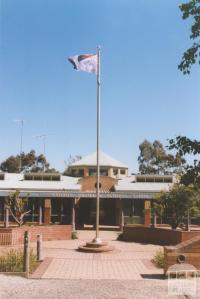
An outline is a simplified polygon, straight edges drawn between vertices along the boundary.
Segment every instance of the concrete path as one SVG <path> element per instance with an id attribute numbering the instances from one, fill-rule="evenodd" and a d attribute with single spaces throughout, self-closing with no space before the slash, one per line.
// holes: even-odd
<path id="1" fill-rule="evenodd" d="M 76 250 L 80 244 L 83 244 L 87 241 L 91 241 L 94 237 L 95 231 L 78 231 L 79 240 L 55 241 L 43 242 L 45 260 L 32 277 L 35 278 L 58 279 L 92 279 L 133 280 L 138 280 L 143 279 L 142 275 L 148 276 L 162 274 L 162 269 L 158 269 L 150 262 L 156 250 L 163 248 L 155 245 L 149 245 L 134 243 L 129 243 L 116 240 L 118 234 L 116 232 L 104 231 L 100 231 L 100 237 L 115 247 L 114 252 L 104 253 L 83 253 Z"/>

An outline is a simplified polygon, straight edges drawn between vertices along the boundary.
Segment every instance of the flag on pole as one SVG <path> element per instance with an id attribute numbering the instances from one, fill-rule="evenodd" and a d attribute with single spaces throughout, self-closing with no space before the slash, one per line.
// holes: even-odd
<path id="1" fill-rule="evenodd" d="M 68 58 L 69 62 L 72 63 L 72 64 L 77 71 L 83 71 L 91 73 L 93 73 L 97 74 L 97 54 L 85 54 L 81 55 L 76 55 Z"/>

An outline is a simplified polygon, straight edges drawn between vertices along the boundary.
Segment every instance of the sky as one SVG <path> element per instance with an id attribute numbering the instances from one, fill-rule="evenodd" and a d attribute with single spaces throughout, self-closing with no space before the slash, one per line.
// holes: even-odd
<path id="1" fill-rule="evenodd" d="M 20 148 L 20 124 L 12 120 L 24 119 L 23 148 L 24 153 L 34 148 L 38 154 L 43 152 L 43 141 L 35 135 L 46 134 L 46 156 L 52 166 L 63 172 L 69 155 L 86 155 L 96 151 L 96 79 L 94 74 L 75 71 L 66 58 L 78 54 L 95 53 L 97 45 L 101 45 L 101 150 L 128 165 L 130 172 L 138 172 L 139 145 L 145 138 L 152 142 L 158 138 L 165 146 L 168 139 L 180 135 L 198 139 L 200 135 L 200 67 L 194 66 L 189 76 L 184 76 L 177 68 L 183 53 L 191 43 L 189 38 L 190 22 L 182 20 L 179 8 L 180 0 L 83 0 L 0 0 L 0 127 L 0 162 L 10 155 L 18 155 Z"/>

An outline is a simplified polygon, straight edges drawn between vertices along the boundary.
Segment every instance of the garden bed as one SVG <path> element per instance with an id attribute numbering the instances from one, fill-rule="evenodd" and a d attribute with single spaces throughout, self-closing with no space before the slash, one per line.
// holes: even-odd
<path id="1" fill-rule="evenodd" d="M 21 227 L 0 228 L 0 246 L 13 245 L 22 244 L 24 237 L 24 232 L 27 231 L 30 233 L 30 240 L 32 241 L 36 241 L 37 237 L 38 234 L 42 235 L 42 239 L 45 241 L 54 240 L 66 240 L 71 239 L 72 229 L 72 225 L 56 225 L 52 224 L 54 225 L 34 225 L 30 226 L 24 225 Z"/>
<path id="2" fill-rule="evenodd" d="M 153 228 L 148 226 L 140 225 L 125 225 L 123 228 L 123 233 L 121 239 L 125 241 L 131 241 L 143 243 L 146 243 L 162 245 L 175 245 L 184 241 L 186 241 L 196 236 L 200 236 L 200 228 L 198 231 L 197 229 L 189 231 L 174 230 L 167 228 L 159 228 L 161 227 Z"/>

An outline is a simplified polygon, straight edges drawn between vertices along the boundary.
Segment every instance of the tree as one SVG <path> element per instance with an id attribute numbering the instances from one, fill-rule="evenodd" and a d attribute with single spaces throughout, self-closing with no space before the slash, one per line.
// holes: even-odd
<path id="1" fill-rule="evenodd" d="M 168 192 L 162 192 L 156 196 L 153 202 L 153 208 L 158 216 L 161 218 L 173 228 L 171 229 L 176 229 L 180 224 L 186 222 L 188 215 L 193 216 L 200 216 L 199 190 L 196 189 L 193 185 L 187 186 L 180 184 L 175 184 L 172 189 Z"/>
<path id="2" fill-rule="evenodd" d="M 193 156 L 193 161 L 189 163 L 187 163 L 184 167 L 184 172 L 182 176 L 181 177 L 181 183 L 188 185 L 192 184 L 200 188 L 200 162 L 198 158 L 198 155 L 200 155 L 200 141 L 196 140 L 192 140 L 188 138 L 185 136 L 178 136 L 174 139 L 170 139 L 168 148 L 171 150 L 174 149 L 176 150 L 180 157 L 184 157 L 185 155 L 189 154 L 192 159 Z"/>
<path id="3" fill-rule="evenodd" d="M 199 40 L 200 34 L 200 0 L 191 0 L 188 2 L 180 5 L 180 9 L 182 13 L 182 17 L 184 21 L 185 20 L 189 18 L 192 18 L 192 22 L 190 39 L 192 39 L 193 43 L 191 47 L 185 51 L 182 57 L 182 60 L 178 67 L 183 73 L 184 74 L 189 74 L 191 69 L 192 65 L 196 63 L 200 64 L 200 38 Z"/>
<path id="4" fill-rule="evenodd" d="M 1 163 L 0 168 L 2 171 L 7 172 L 13 173 L 17 173 L 19 172 L 19 168 L 20 162 L 19 156 L 10 156 L 10 157 L 6 159 L 6 160 Z"/>
<path id="5" fill-rule="evenodd" d="M 34 150 L 31 150 L 28 154 L 22 153 L 21 157 L 22 165 L 22 172 L 57 172 L 54 168 L 50 168 L 50 165 L 47 160 L 45 156 L 41 154 L 37 156 Z M 20 158 L 20 154 L 16 156 L 11 156 L 1 163 L 0 168 L 2 171 L 6 172 L 15 173 L 19 173 Z"/>
<path id="6" fill-rule="evenodd" d="M 19 190 L 15 190 L 17 191 L 11 193 L 7 199 L 6 197 L 6 205 L 10 213 L 14 219 L 18 224 L 21 227 L 24 222 L 24 216 L 30 213 L 30 210 L 28 210 L 28 197 L 24 198 L 21 198 L 20 196 L 20 192 Z"/>
<path id="7" fill-rule="evenodd" d="M 63 173 L 63 175 L 67 175 L 65 176 L 71 175 L 71 173 L 69 173 L 69 166 L 70 166 L 74 163 L 80 160 L 81 158 L 82 160 L 82 156 L 81 155 L 77 155 L 73 156 L 70 154 L 66 162 L 65 163 L 66 167 Z"/>
<path id="8" fill-rule="evenodd" d="M 147 140 L 145 140 L 139 145 L 140 153 L 140 154 L 138 158 L 139 166 L 139 170 L 141 174 L 168 174 L 180 172 L 182 171 L 182 166 L 185 162 L 185 160 L 177 153 L 175 156 L 167 153 L 162 144 L 160 141 L 156 140 L 152 143 Z"/>

